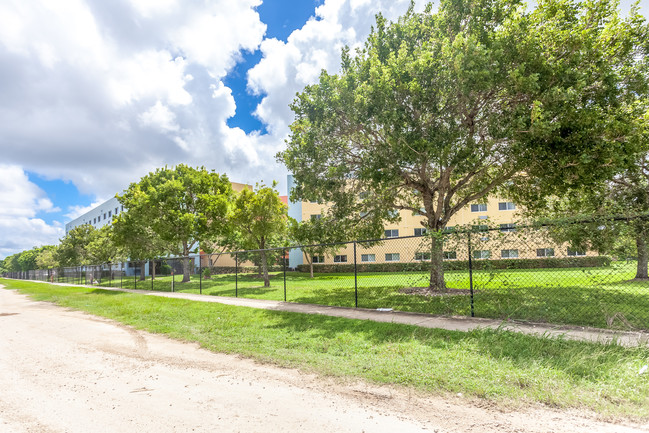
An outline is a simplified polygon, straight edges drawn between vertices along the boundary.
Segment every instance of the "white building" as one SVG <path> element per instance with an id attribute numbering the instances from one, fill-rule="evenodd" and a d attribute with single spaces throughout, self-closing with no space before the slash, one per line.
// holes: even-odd
<path id="1" fill-rule="evenodd" d="M 124 211 L 123 206 L 118 202 L 117 198 L 114 197 L 66 224 L 65 229 L 66 235 L 74 228 L 83 225 L 88 224 L 98 229 L 111 222 L 113 217 Z"/>

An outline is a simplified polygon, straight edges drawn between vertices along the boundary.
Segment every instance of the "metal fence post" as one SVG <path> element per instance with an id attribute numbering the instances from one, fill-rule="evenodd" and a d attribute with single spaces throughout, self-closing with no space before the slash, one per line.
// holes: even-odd
<path id="1" fill-rule="evenodd" d="M 154 260 L 151 260 L 150 263 L 150 273 L 149 271 L 151 278 L 151 289 L 153 292 L 154 288 L 154 280 L 153 276 L 155 273 L 155 269 L 153 269 L 153 273 L 151 267 L 155 266 Z"/>
<path id="2" fill-rule="evenodd" d="M 355 240 L 353 244 L 354 256 L 354 272 L 355 292 L 355 306 L 357 309 L 358 305 L 358 296 L 357 275 L 357 245 Z"/>
<path id="3" fill-rule="evenodd" d="M 235 297 L 238 297 L 238 253 L 235 253 Z"/>
<path id="4" fill-rule="evenodd" d="M 135 271 L 135 266 L 134 269 L 134 287 L 136 291 L 137 287 L 137 277 L 138 277 L 136 272 Z M 141 271 L 142 273 L 142 270 Z"/>
<path id="5" fill-rule="evenodd" d="M 175 281 L 175 273 L 174 269 L 171 270 L 172 278 L 172 282 L 171 291 L 174 292 L 175 288 L 174 289 Z"/>
<path id="6" fill-rule="evenodd" d="M 202 258 L 199 250 L 199 290 L 199 294 L 202 294 Z"/>
<path id="7" fill-rule="evenodd" d="M 286 249 L 282 251 L 284 252 L 283 256 L 283 268 L 284 286 L 284 302 L 288 301 L 287 300 L 286 285 L 286 257 L 287 251 Z"/>
<path id="8" fill-rule="evenodd" d="M 471 237 L 471 233 L 468 233 L 468 263 L 469 267 L 470 287 L 470 299 L 471 313 L 471 317 L 474 317 L 474 291 L 473 287 L 472 268 L 472 260 Z"/>

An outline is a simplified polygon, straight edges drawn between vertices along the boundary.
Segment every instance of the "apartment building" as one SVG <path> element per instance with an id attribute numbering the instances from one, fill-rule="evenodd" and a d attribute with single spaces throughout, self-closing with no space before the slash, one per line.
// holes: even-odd
<path id="1" fill-rule="evenodd" d="M 452 217 L 447 226 L 447 231 L 452 232 L 455 227 L 465 227 L 474 226 L 479 230 L 488 228 L 497 229 L 475 235 L 472 240 L 472 259 L 504 259 L 594 255 L 596 253 L 570 250 L 567 245 L 557 245 L 541 232 L 529 232 L 522 236 L 514 236 L 517 231 L 516 221 L 520 219 L 520 208 L 510 200 L 493 196 L 484 201 L 469 204 Z M 425 239 L 389 239 L 423 235 L 426 231 L 422 224 L 424 217 L 411 211 L 399 211 L 400 221 L 396 223 L 387 223 L 384 228 L 383 238 L 388 239 L 380 244 L 365 245 L 357 244 L 356 258 L 359 263 L 407 262 L 430 259 L 430 251 Z M 304 201 L 296 203 L 289 203 L 289 216 L 299 221 L 320 217 L 321 213 L 326 210 L 327 205 Z M 468 249 L 465 244 L 466 240 L 449 236 L 444 249 L 444 258 L 450 260 L 468 260 Z M 313 262 L 329 264 L 353 262 L 354 252 L 353 245 L 348 244 L 333 255 L 313 257 Z M 302 250 L 292 250 L 289 254 L 289 266 L 293 268 L 306 263 Z M 293 177 L 289 174 L 288 181 L 289 192 L 294 185 Z"/>

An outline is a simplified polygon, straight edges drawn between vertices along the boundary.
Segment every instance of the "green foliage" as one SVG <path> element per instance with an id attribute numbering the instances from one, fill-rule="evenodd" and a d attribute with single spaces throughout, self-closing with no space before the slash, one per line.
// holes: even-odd
<path id="1" fill-rule="evenodd" d="M 59 267 L 59 264 L 55 257 L 57 248 L 57 246 L 52 245 L 48 246 L 44 246 L 41 250 L 36 259 L 36 263 L 37 269 L 51 269 Z"/>
<path id="2" fill-rule="evenodd" d="M 286 149 L 277 156 L 295 176 L 296 185 L 291 198 L 331 203 L 330 214 L 337 219 L 351 219 L 360 239 L 378 237 L 385 222 L 397 219 L 393 209 L 409 210 L 424 215 L 429 232 L 442 231 L 452 216 L 465 206 L 507 186 L 517 187 L 519 197 L 544 196 L 564 190 L 569 185 L 591 185 L 618 172 L 626 157 L 639 151 L 637 128 L 642 121 L 645 82 L 642 67 L 646 29 L 636 14 L 622 20 L 613 1 L 584 2 L 552 0 L 540 1 L 536 9 L 528 12 L 519 1 L 495 0 L 469 2 L 442 0 L 438 10 L 415 13 L 412 9 L 395 23 L 388 23 L 380 16 L 364 47 L 353 55 L 344 49 L 340 76 L 323 72 L 318 83 L 305 88 L 291 105 L 295 115 Z M 435 285 L 431 269 L 431 289 Z M 432 268 L 441 263 L 433 259 Z"/>
<path id="3" fill-rule="evenodd" d="M 69 231 L 65 237 L 61 239 L 59 246 L 54 255 L 55 260 L 62 266 L 75 266 L 89 264 L 94 264 L 89 262 L 90 256 L 87 248 L 96 235 L 97 230 L 91 225 L 86 224 L 76 227 Z"/>
<path id="4" fill-rule="evenodd" d="M 341 244 L 330 245 L 333 243 L 344 241 L 346 236 L 346 232 L 344 228 L 344 223 L 334 219 L 329 216 L 321 214 L 318 218 L 313 218 L 304 221 L 298 222 L 292 219 L 289 222 L 289 239 L 296 245 L 319 245 L 315 246 L 301 248 L 304 255 L 309 265 L 311 276 L 313 276 L 312 257 L 314 256 L 335 255 L 338 250 L 345 246 Z"/>
<path id="5" fill-rule="evenodd" d="M 88 254 L 88 259 L 91 264 L 97 264 L 112 263 L 122 257 L 121 252 L 117 245 L 115 244 L 113 234 L 113 228 L 110 224 L 104 226 L 97 230 L 91 240 L 86 247 Z"/>
<path id="6" fill-rule="evenodd" d="M 177 167 L 159 169 L 146 175 L 137 183 L 132 183 L 118 200 L 129 210 L 124 218 L 124 230 L 120 244 L 128 244 L 129 232 L 136 235 L 136 249 L 140 254 L 151 257 L 150 253 L 156 250 L 163 244 L 165 250 L 185 257 L 183 264 L 183 282 L 189 281 L 189 261 L 187 257 L 200 243 L 220 236 L 228 229 L 227 216 L 232 194 L 231 184 L 227 177 L 203 168 L 193 168 L 180 163 Z"/>

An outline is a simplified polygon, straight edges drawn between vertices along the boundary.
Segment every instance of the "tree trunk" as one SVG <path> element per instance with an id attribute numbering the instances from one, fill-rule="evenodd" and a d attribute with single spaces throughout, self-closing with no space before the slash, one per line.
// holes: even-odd
<path id="1" fill-rule="evenodd" d="M 649 279 L 648 268 L 649 255 L 644 231 L 641 231 L 636 234 L 637 258 L 637 270 L 635 278 L 638 279 Z"/>
<path id="2" fill-rule="evenodd" d="M 181 283 L 185 283 L 190 281 L 190 259 L 188 255 L 184 255 L 182 264 L 183 270 L 183 278 L 181 282 Z"/>
<path id="3" fill-rule="evenodd" d="M 267 261 L 266 252 L 267 251 L 264 250 L 260 251 L 260 256 L 262 271 L 264 282 L 264 287 L 270 287 L 270 284 L 268 272 L 268 266 Z"/>
<path id="4" fill-rule="evenodd" d="M 145 278 L 145 271 L 146 261 L 141 261 L 140 264 L 140 276 L 139 280 L 144 282 Z"/>
<path id="5" fill-rule="evenodd" d="M 314 278 L 313 264 L 313 260 L 311 259 L 310 261 L 309 256 L 311 255 L 306 253 L 308 252 L 304 252 L 304 255 L 307 262 L 310 266 L 310 278 Z"/>
<path id="6" fill-rule="evenodd" d="M 443 260 L 443 245 L 444 241 L 441 233 L 434 233 L 430 236 L 431 242 L 431 262 L 429 286 L 429 290 L 436 291 L 444 290 L 446 288 L 444 279 Z"/>

